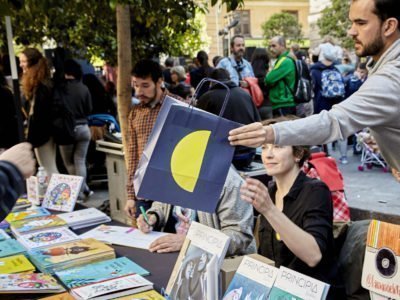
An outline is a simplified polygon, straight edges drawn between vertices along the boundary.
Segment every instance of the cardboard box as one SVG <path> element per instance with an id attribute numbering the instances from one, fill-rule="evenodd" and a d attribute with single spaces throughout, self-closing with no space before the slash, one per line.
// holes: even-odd
<path id="1" fill-rule="evenodd" d="M 234 256 L 236 257 L 231 257 L 225 258 L 221 268 L 221 283 L 222 295 L 224 294 L 228 287 L 232 279 L 242 260 L 244 256 Z M 274 261 L 271 260 L 263 256 L 256 253 L 249 255 L 247 256 L 252 257 L 252 258 L 267 264 L 270 265 L 274 266 L 275 265 Z"/>

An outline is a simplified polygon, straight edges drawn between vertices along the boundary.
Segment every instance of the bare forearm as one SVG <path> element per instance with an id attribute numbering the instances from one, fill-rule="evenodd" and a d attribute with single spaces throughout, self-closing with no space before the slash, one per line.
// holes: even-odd
<path id="1" fill-rule="evenodd" d="M 263 213 L 264 216 L 279 235 L 281 239 L 290 250 L 300 259 L 304 262 L 311 267 L 313 267 L 317 265 L 321 259 L 322 255 L 318 245 L 314 237 L 299 227 L 295 224 L 285 215 L 274 206 L 267 211 L 268 212 Z"/>

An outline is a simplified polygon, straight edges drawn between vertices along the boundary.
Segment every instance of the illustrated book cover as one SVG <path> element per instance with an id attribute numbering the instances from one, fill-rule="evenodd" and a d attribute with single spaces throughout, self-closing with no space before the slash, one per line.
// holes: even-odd
<path id="1" fill-rule="evenodd" d="M 15 212 L 10 213 L 6 218 L 6 221 L 10 223 L 14 221 L 16 221 L 31 218 L 50 215 L 50 213 L 46 208 L 40 207 L 34 207 L 36 208 L 31 208 L 23 211 Z"/>
<path id="2" fill-rule="evenodd" d="M 0 274 L 8 274 L 23 273 L 31 272 L 35 270 L 35 268 L 31 263 L 24 255 L 20 254 L 18 255 L 10 256 L 2 258 L 0 258 Z"/>
<path id="3" fill-rule="evenodd" d="M 69 212 L 73 211 L 74 207 L 80 191 L 83 181 L 83 177 L 79 176 L 75 176 L 62 174 L 53 174 L 51 178 L 45 195 L 42 206 L 49 209 L 58 211 Z"/>
<path id="4" fill-rule="evenodd" d="M 369 226 L 367 237 L 366 249 L 362 274 L 362 279 L 361 283 L 363 287 L 377 294 L 375 298 L 379 295 L 389 298 L 400 299 L 400 273 L 399 269 L 400 259 L 400 225 L 388 223 L 376 220 L 372 220 Z"/>
<path id="5" fill-rule="evenodd" d="M 146 270 L 126 257 L 118 258 L 90 264 L 90 269 L 87 265 L 57 272 L 56 273 L 57 277 L 62 281 L 67 288 L 73 288 L 90 284 L 114 278 L 131 274 L 138 274 L 144 276 L 151 274 Z"/>
<path id="6" fill-rule="evenodd" d="M 326 298 L 330 285 L 318 280 L 282 266 L 281 266 L 274 284 L 270 292 L 269 299 L 274 300 L 290 299 L 291 300 L 322 300 L 326 299 Z"/>
<path id="7" fill-rule="evenodd" d="M 22 253 L 24 253 L 26 250 L 17 240 L 13 239 L 7 239 L 0 242 L 0 258 L 14 255 Z"/>
<path id="8" fill-rule="evenodd" d="M 39 185 L 38 180 L 36 176 L 32 176 L 26 179 L 27 195 L 27 199 L 32 203 L 40 203 L 39 198 Z"/>
<path id="9" fill-rule="evenodd" d="M 61 292 L 65 290 L 53 277 L 47 274 L 37 273 L 30 274 L 0 274 L 0 293 L 45 293 L 56 293 Z"/>
<path id="10" fill-rule="evenodd" d="M 17 240 L 28 249 L 32 249 L 41 247 L 45 247 L 68 242 L 80 239 L 77 235 L 66 227 L 58 227 L 54 228 L 50 228 L 45 230 L 39 231 L 34 232 L 21 235 L 18 236 Z"/>
<path id="11" fill-rule="evenodd" d="M 46 229 L 63 226 L 67 226 L 67 223 L 56 215 L 50 215 L 46 216 L 39 217 L 26 219 L 12 222 L 10 225 L 13 233 L 17 235 L 29 233 Z"/>
<path id="12" fill-rule="evenodd" d="M 32 206 L 32 202 L 27 199 L 28 198 L 21 197 L 19 198 L 18 198 L 12 210 L 14 212 L 18 211 L 23 210 Z"/>
<path id="13" fill-rule="evenodd" d="M 210 279 L 209 276 L 216 272 L 218 274 L 229 245 L 230 238 L 220 231 L 201 224 L 196 222 L 192 222 L 187 234 L 184 244 L 180 252 L 168 283 L 166 290 L 167 294 L 173 299 L 188 299 L 189 297 L 196 299 L 213 300 L 208 297 L 212 289 L 214 291 L 218 286 L 217 278 Z M 209 268 L 214 272 L 207 272 Z"/>
<path id="14" fill-rule="evenodd" d="M 79 299 L 84 299 L 84 300 L 93 298 L 105 300 L 108 299 L 115 299 L 116 297 L 128 295 L 144 291 L 153 289 L 153 284 L 149 281 L 141 276 L 137 274 L 132 274 L 130 275 L 122 276 L 104 281 L 99 282 L 71 289 L 71 294 Z"/>
<path id="15" fill-rule="evenodd" d="M 267 300 L 270 291 L 275 281 L 279 269 L 248 256 L 245 255 L 224 295 L 223 300 L 244 299 L 248 299 Z"/>

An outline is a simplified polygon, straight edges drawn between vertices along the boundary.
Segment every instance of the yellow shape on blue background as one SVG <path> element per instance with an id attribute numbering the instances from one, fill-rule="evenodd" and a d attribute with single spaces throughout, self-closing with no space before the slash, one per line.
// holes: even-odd
<path id="1" fill-rule="evenodd" d="M 183 189 L 189 192 L 193 192 L 195 188 L 203 162 L 204 156 L 211 133 L 211 131 L 205 130 L 199 130 L 191 133 L 182 138 L 176 146 L 173 151 L 171 159 L 171 172 L 175 182 Z"/>

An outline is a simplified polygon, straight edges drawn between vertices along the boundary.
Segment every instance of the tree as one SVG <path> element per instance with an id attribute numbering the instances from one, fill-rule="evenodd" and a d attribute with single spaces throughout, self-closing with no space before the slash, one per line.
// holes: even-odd
<path id="1" fill-rule="evenodd" d="M 302 38 L 302 26 L 298 21 L 296 17 L 291 14 L 287 13 L 278 13 L 272 15 L 269 20 L 262 24 L 263 36 L 266 41 L 270 40 L 273 36 L 282 36 L 289 40 L 294 41 L 300 41 Z"/>
<path id="2" fill-rule="evenodd" d="M 349 10 L 349 1 L 337 0 L 332 0 L 331 6 L 326 7 L 322 12 L 321 18 L 316 22 L 319 28 L 319 32 L 321 36 L 329 35 L 335 38 L 340 41 L 342 47 L 349 49 L 353 47 L 354 43 L 351 38 L 347 36 L 347 31 L 351 24 L 348 18 Z"/>

